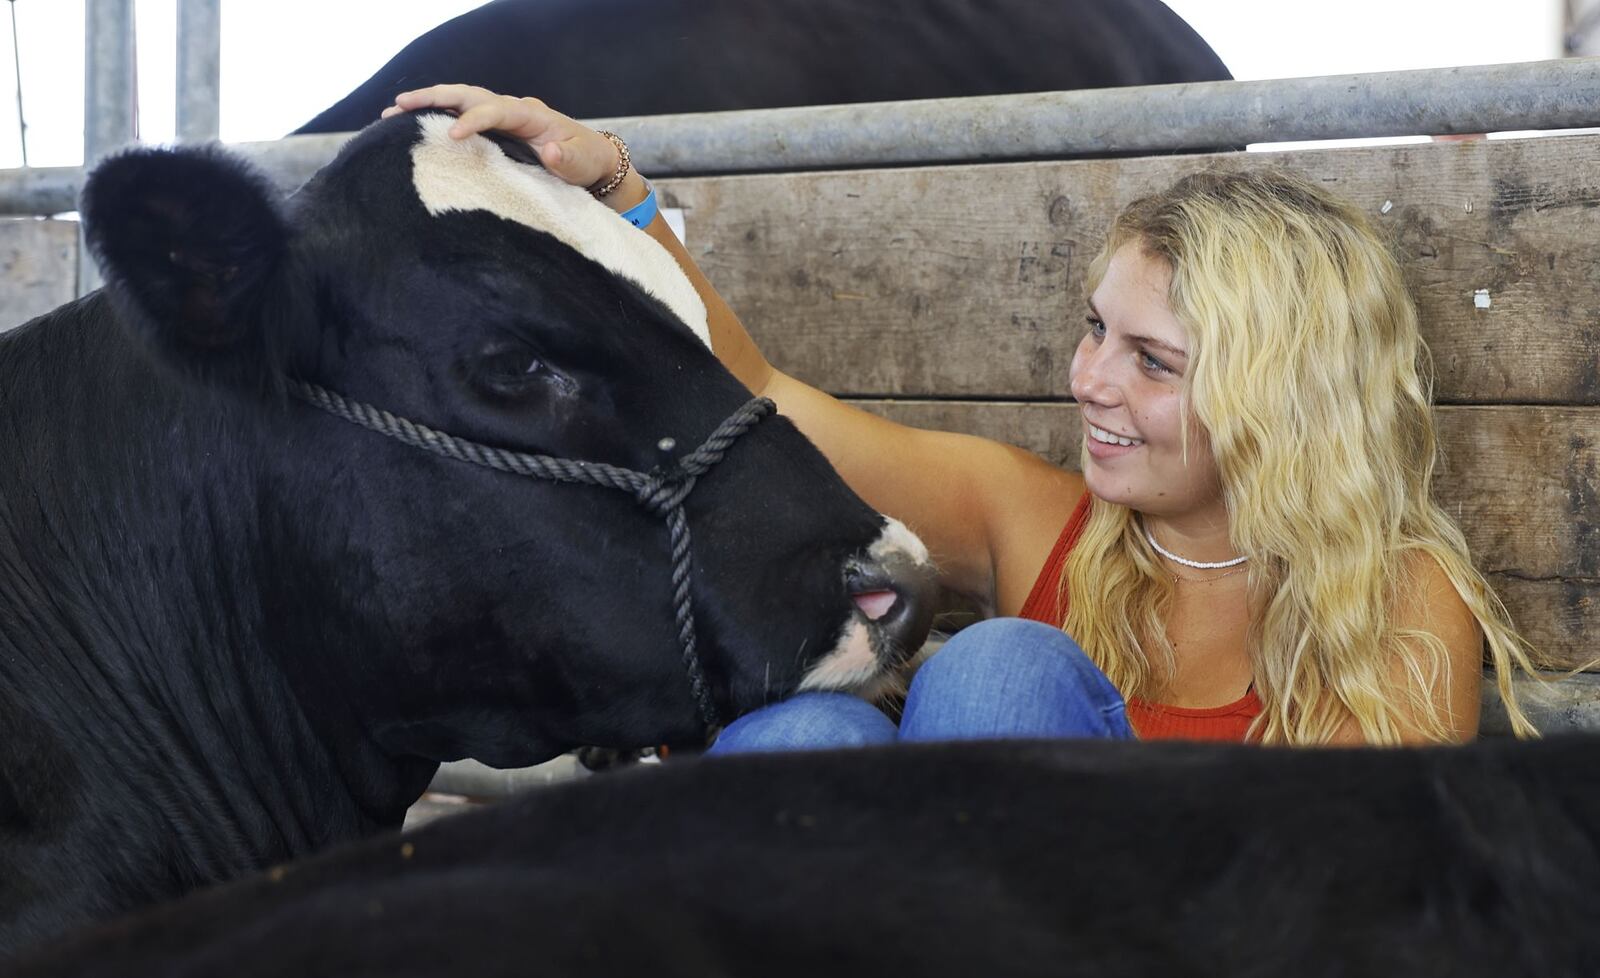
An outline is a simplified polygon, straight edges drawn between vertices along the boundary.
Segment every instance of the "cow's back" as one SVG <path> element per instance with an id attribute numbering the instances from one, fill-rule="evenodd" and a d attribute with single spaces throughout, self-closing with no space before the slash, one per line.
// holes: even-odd
<path id="1" fill-rule="evenodd" d="M 436 28 L 412 42 L 364 84 L 297 131 L 332 132 L 359 129 L 375 118 L 400 90 L 458 81 L 510 94 L 537 96 L 569 114 L 587 118 L 984 95 L 1227 79 L 1228 71 L 1205 41 L 1158 0 L 741 0 L 496 0 Z"/>
<path id="2" fill-rule="evenodd" d="M 223 961 L 233 975 L 318 974 L 365 975 L 750 975 L 1151 975 L 1582 975 L 1600 968 L 1600 938 L 1589 921 L 1591 896 L 1600 883 L 1600 741 L 1575 740 L 1408 751 L 1272 751 L 1226 745 L 1080 743 L 920 745 L 848 752 L 743 756 L 639 770 L 531 793 L 486 812 L 448 820 L 180 903 L 111 929 L 22 975 L 175 974 Z"/>

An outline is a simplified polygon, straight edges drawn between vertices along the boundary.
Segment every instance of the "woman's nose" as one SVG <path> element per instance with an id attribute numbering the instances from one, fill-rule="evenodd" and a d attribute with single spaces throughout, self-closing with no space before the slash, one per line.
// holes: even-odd
<path id="1" fill-rule="evenodd" d="M 1105 405 L 1114 400 L 1114 387 L 1101 360 L 1102 348 L 1085 343 L 1074 357 L 1070 380 L 1070 390 L 1074 399 L 1081 403 L 1090 402 Z"/>

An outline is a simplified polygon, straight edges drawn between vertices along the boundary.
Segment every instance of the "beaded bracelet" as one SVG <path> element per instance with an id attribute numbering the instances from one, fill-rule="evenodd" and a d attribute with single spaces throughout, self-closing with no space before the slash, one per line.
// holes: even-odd
<path id="1" fill-rule="evenodd" d="M 590 193 L 597 199 L 608 195 L 621 185 L 631 166 L 631 158 L 627 145 L 615 132 L 601 131 L 598 133 L 611 141 L 617 151 L 618 159 L 616 170 L 609 180 L 602 185 L 596 184 L 588 188 Z"/>

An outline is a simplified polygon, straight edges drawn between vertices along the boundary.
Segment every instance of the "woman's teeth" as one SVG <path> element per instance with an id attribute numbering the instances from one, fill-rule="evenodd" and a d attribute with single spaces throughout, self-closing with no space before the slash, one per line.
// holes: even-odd
<path id="1" fill-rule="evenodd" d="M 1107 444 L 1126 446 L 1135 446 L 1143 444 L 1142 440 L 1128 438 L 1119 436 L 1089 424 L 1088 429 L 1092 438 L 1097 441 Z"/>

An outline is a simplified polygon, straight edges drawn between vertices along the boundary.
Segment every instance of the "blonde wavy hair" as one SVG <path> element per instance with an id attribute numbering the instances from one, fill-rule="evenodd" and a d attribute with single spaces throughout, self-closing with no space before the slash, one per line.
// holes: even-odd
<path id="1" fill-rule="evenodd" d="M 1276 168 L 1235 173 L 1202 172 L 1132 204 L 1116 219 L 1089 275 L 1091 292 L 1103 277 L 1112 252 L 1132 243 L 1171 267 L 1170 309 L 1187 329 L 1191 347 L 1180 397 L 1207 433 L 1219 469 L 1233 546 L 1251 557 L 1249 653 L 1263 710 L 1251 733 L 1263 743 L 1322 744 L 1352 715 L 1368 743 L 1397 743 L 1403 719 L 1431 739 L 1449 740 L 1451 727 L 1436 694 L 1449 680 L 1449 661 L 1438 637 L 1395 626 L 1396 603 L 1415 586 L 1421 556 L 1435 560 L 1480 624 L 1514 730 L 1523 737 L 1534 732 L 1510 688 L 1514 666 L 1531 671 L 1530 651 L 1470 558 L 1461 531 L 1430 497 L 1437 450 L 1431 407 L 1431 371 L 1399 265 L 1365 214 L 1300 177 Z M 1126 695 L 1149 698 L 1173 675 L 1175 657 L 1164 627 L 1174 587 L 1146 540 L 1133 510 L 1097 499 L 1062 575 L 1063 626 Z"/>

